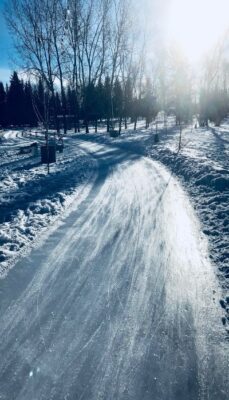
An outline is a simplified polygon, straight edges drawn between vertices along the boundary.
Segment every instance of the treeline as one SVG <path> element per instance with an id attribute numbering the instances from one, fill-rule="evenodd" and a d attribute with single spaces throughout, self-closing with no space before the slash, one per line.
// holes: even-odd
<path id="1" fill-rule="evenodd" d="M 14 72 L 10 81 L 9 85 L 4 86 L 2 82 L 0 82 L 0 126 L 3 127 L 14 125 L 12 126 L 21 126 L 26 125 L 35 126 L 37 123 L 37 119 L 34 111 L 33 104 L 33 98 L 36 94 L 29 81 L 24 83 L 24 82 L 18 78 L 17 72 Z"/>
<path id="2" fill-rule="evenodd" d="M 126 0 L 48 0 L 9 0 L 6 5 L 6 13 L 8 25 L 13 37 L 20 60 L 23 60 L 25 71 L 37 80 L 37 85 L 42 85 L 45 94 L 43 98 L 44 113 L 36 112 L 46 127 L 53 123 L 58 127 L 59 115 L 62 115 L 63 127 L 66 133 L 69 114 L 73 116 L 76 130 L 80 120 L 84 120 L 87 132 L 89 123 L 101 119 L 106 119 L 108 131 L 112 125 L 112 119 L 118 119 L 119 130 L 129 117 L 136 123 L 138 115 L 146 118 L 146 126 L 149 124 L 157 110 L 155 87 L 149 79 L 150 75 L 144 71 L 144 60 L 139 51 L 142 44 L 134 32 L 130 12 L 130 2 Z"/>
<path id="3" fill-rule="evenodd" d="M 193 114 L 198 117 L 200 126 L 208 126 L 209 121 L 219 125 L 229 112 L 229 95 L 226 89 L 213 88 L 212 90 L 201 89 L 198 103 L 192 99 L 188 92 L 178 93 L 167 88 L 167 101 L 163 103 L 155 96 L 156 92 L 149 78 L 142 86 L 141 96 L 135 96 L 133 83 L 130 78 L 126 80 L 125 86 L 116 78 L 113 88 L 109 77 L 105 78 L 104 82 L 100 81 L 97 85 L 92 83 L 86 86 L 85 91 L 82 96 L 82 102 L 78 101 L 77 93 L 69 85 L 64 90 L 65 105 L 59 91 L 55 89 L 53 97 L 47 89 L 40 78 L 37 83 L 32 84 L 19 78 L 17 72 L 13 72 L 9 84 L 4 85 L 0 81 L 0 127 L 19 126 L 29 126 L 33 127 L 43 123 L 47 117 L 49 121 L 49 126 L 58 130 L 64 127 L 64 112 L 66 112 L 66 128 L 78 131 L 83 123 L 87 133 L 89 129 L 89 124 L 93 124 L 97 130 L 98 120 L 106 123 L 107 131 L 115 127 L 121 131 L 122 127 L 127 128 L 128 121 L 135 124 L 133 129 L 137 129 L 137 122 L 139 118 L 144 119 L 146 128 L 153 121 L 159 110 L 163 110 L 167 114 L 174 113 L 178 124 L 183 122 L 187 123 L 192 120 Z M 169 94 L 173 93 L 173 97 L 169 98 Z"/>
<path id="4" fill-rule="evenodd" d="M 199 122 L 201 126 L 208 126 L 208 121 L 213 122 L 216 126 L 220 126 L 223 119 L 228 115 L 229 111 L 229 95 L 228 90 L 224 89 L 217 88 L 213 88 L 211 91 L 204 89 L 201 90 L 198 108 Z"/>
<path id="5" fill-rule="evenodd" d="M 127 129 L 127 122 L 130 121 L 134 123 L 134 128 L 136 129 L 138 117 L 144 118 L 147 128 L 155 117 L 159 109 L 153 89 L 152 85 L 149 79 L 144 84 L 142 90 L 141 97 L 134 96 L 133 85 L 131 79 L 127 79 L 124 88 L 116 77 L 113 88 L 109 77 L 105 78 L 104 82 L 99 81 L 97 85 L 93 83 L 88 84 L 85 88 L 85 93 L 82 94 L 82 102 L 78 102 L 78 97 L 75 91 L 68 85 L 64 90 L 64 105 L 59 90 L 54 90 L 54 96 L 47 90 L 45 85 L 40 78 L 37 84 L 32 84 L 28 81 L 25 82 L 19 78 L 17 72 L 13 72 L 9 85 L 4 86 L 0 81 L 0 126 L 4 127 L 9 126 L 22 126 L 27 125 L 36 127 L 39 123 L 43 124 L 48 114 L 49 125 L 58 130 L 62 127 L 64 116 L 68 119 L 66 128 L 70 128 L 74 127 L 75 131 L 80 131 L 80 121 L 84 123 L 87 133 L 89 130 L 89 124 L 92 122 L 97 130 L 98 121 L 106 121 L 107 131 L 114 127 L 114 121 L 116 121 L 116 128 L 121 131 L 123 125 Z"/>
<path id="6" fill-rule="evenodd" d="M 116 122 L 116 129 L 122 130 L 122 125 L 127 129 L 127 121 L 130 120 L 134 125 L 134 129 L 136 129 L 138 118 L 144 118 L 146 129 L 160 110 L 154 92 L 152 84 L 148 78 L 144 84 L 142 89 L 141 96 L 134 96 L 134 87 L 131 78 L 127 78 L 124 84 L 117 78 L 115 80 L 113 86 L 108 75 L 103 82 L 101 79 L 96 85 L 92 82 L 86 86 L 82 94 L 82 103 L 77 102 L 77 97 L 76 92 L 69 87 L 67 89 L 66 106 L 68 114 L 74 116 L 75 126 L 75 131 L 78 124 L 78 119 L 83 120 L 87 133 L 89 123 L 95 123 L 95 129 L 97 129 L 97 122 L 104 120 L 106 121 L 107 131 L 114 127 L 114 119 Z"/>
<path id="7" fill-rule="evenodd" d="M 8 110 L 5 114 L 8 122 L 15 123 L 22 118 L 28 124 L 29 114 L 47 128 L 52 124 L 58 129 L 61 121 L 66 133 L 69 115 L 73 117 L 75 129 L 79 128 L 79 121 L 83 120 L 87 132 L 90 121 L 96 123 L 101 119 L 106 120 L 108 131 L 112 126 L 112 122 L 116 118 L 120 130 L 122 123 L 126 124 L 129 117 L 136 124 L 138 116 L 146 119 L 147 127 L 159 109 L 168 114 L 172 112 L 176 117 L 177 124 L 189 122 L 194 114 L 198 116 L 200 125 L 207 125 L 209 120 L 219 125 L 229 111 L 229 79 L 228 48 L 229 38 L 225 38 L 207 60 L 198 79 L 178 49 L 160 46 L 160 50 L 152 49 L 152 40 L 145 34 L 142 19 L 133 13 L 135 0 L 7 0 L 5 8 L 6 19 L 19 57 L 21 67 L 31 79 L 32 84 L 21 82 L 20 92 L 22 97 L 28 101 L 28 93 L 32 94 L 33 111 L 24 113 L 24 99 L 16 109 L 9 104 L 11 82 L 8 88 L 1 89 L 4 104 Z M 10 116 L 17 108 L 18 112 L 21 106 L 20 118 Z"/>
<path id="8" fill-rule="evenodd" d="M 31 71 L 37 80 L 41 80 L 45 92 L 44 101 L 44 126 L 48 126 L 50 122 L 50 117 L 52 105 L 57 126 L 59 102 L 59 96 L 62 110 L 64 130 L 67 130 L 67 115 L 73 111 L 77 121 L 84 117 L 86 127 L 91 118 L 95 118 L 94 114 L 106 114 L 109 119 L 111 100 L 114 96 L 115 82 L 122 79 L 122 91 L 125 86 L 127 77 L 131 74 L 129 45 L 127 45 L 129 35 L 128 24 L 128 6 L 125 0 L 91 0 L 87 1 L 75 0 L 29 0 L 10 0 L 6 6 L 6 12 L 8 24 L 15 40 L 20 59 L 24 61 L 26 70 Z M 99 95 L 101 98 L 99 103 L 102 109 L 103 96 L 101 88 L 105 87 L 104 92 L 107 88 L 106 83 L 108 76 L 110 81 L 110 92 L 106 94 L 108 99 L 104 110 L 94 110 L 94 105 Z M 56 91 L 58 85 L 58 96 Z"/>

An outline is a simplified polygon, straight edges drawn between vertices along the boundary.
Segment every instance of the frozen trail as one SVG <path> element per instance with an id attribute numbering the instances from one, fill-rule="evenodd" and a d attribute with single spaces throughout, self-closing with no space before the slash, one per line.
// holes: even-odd
<path id="1" fill-rule="evenodd" d="M 205 255 L 205 246 L 200 237 L 198 223 L 187 199 L 178 184 L 162 167 L 139 154 L 137 145 L 126 143 L 119 145 L 98 144 L 90 135 L 87 141 L 79 141 L 79 145 L 95 156 L 99 162 L 98 177 L 88 197 L 64 220 L 62 225 L 37 249 L 18 264 L 0 284 L 0 400 L 130 400 L 226 400 L 228 395 L 228 360 L 217 306 L 213 300 L 213 290 L 217 290 L 214 275 Z"/>

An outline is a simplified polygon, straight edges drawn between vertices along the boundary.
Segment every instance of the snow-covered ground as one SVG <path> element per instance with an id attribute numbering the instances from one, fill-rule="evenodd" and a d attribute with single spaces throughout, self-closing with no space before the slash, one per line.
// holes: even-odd
<path id="1" fill-rule="evenodd" d="M 225 330 L 221 322 L 222 310 L 219 306 L 221 290 L 208 256 L 206 241 L 188 197 L 177 179 L 161 164 L 145 156 L 152 141 L 151 132 L 143 130 L 136 133 L 123 134 L 120 138 L 113 140 L 104 135 L 73 135 L 68 139 L 72 146 L 96 160 L 96 179 L 88 179 L 85 190 L 90 188 L 82 201 L 71 204 L 71 213 L 62 212 L 61 222 L 50 234 L 41 234 L 45 240 L 27 256 L 23 257 L 0 283 L 0 400 L 100 400 L 227 400 L 229 384 L 228 373 L 228 344 L 225 338 Z"/>
<path id="2" fill-rule="evenodd" d="M 74 144 L 74 138 L 64 138 L 65 149 L 63 153 L 57 153 L 57 164 L 50 164 L 50 175 L 47 174 L 47 166 L 40 163 L 40 154 L 20 154 L 20 148 L 35 142 L 43 142 L 42 133 L 28 132 L 23 134 L 19 131 L 7 131 L 2 134 L 2 140 L 0 144 L 0 256 L 0 278 L 5 276 L 9 270 L 15 263 L 19 256 L 29 251 L 32 245 L 39 243 L 39 239 L 46 230 L 50 231 L 53 224 L 58 222 L 59 216 L 70 208 L 71 204 L 81 200 L 89 190 L 96 173 L 96 161 Z"/>
<path id="3" fill-rule="evenodd" d="M 223 288 L 224 297 L 221 301 L 221 305 L 225 310 L 225 316 L 223 319 L 223 323 L 228 326 L 229 318 L 229 299 L 228 295 L 229 283 L 229 120 L 225 120 L 221 127 L 198 128 L 194 130 L 194 124 L 183 129 L 181 150 L 178 153 L 179 135 L 179 129 L 175 127 L 174 120 L 170 118 L 167 131 L 163 127 L 163 123 L 160 128 L 160 142 L 151 146 L 148 151 L 148 154 L 155 159 L 160 161 L 170 169 L 171 173 L 179 177 L 183 186 L 186 188 L 198 215 L 200 219 L 203 232 L 208 237 L 210 257 L 216 266 L 216 272 Z"/>
<path id="4" fill-rule="evenodd" d="M 4 276 L 17 259 L 19 255 L 30 249 L 31 245 L 38 241 L 42 231 L 50 228 L 50 224 L 58 220 L 58 216 L 68 209 L 71 203 L 81 199 L 85 188 L 89 191 L 88 182 L 96 175 L 97 161 L 75 143 L 82 136 L 71 133 L 64 139 L 65 145 L 64 153 L 57 155 L 57 163 L 51 166 L 51 173 L 47 175 L 47 167 L 40 164 L 40 154 L 20 154 L 20 148 L 35 142 L 41 143 L 44 139 L 39 130 L 23 131 L 8 130 L 1 133 L 0 158 L 0 277 Z M 158 125 L 160 139 L 159 143 L 154 144 L 155 126 L 147 130 L 144 129 L 144 122 L 141 122 L 137 132 L 133 132 L 133 124 L 118 139 L 111 139 L 103 128 L 95 137 L 97 142 L 119 144 L 124 142 L 127 150 L 132 141 L 138 139 L 138 147 L 140 152 L 161 162 L 169 168 L 172 173 L 181 179 L 182 185 L 186 188 L 201 221 L 204 234 L 208 237 L 210 257 L 217 267 L 217 273 L 224 289 L 224 298 L 221 306 L 226 307 L 227 294 L 229 275 L 229 133 L 229 120 L 225 120 L 220 128 L 210 127 L 209 129 L 188 127 L 183 129 L 181 149 L 178 153 L 179 129 L 175 127 L 174 117 L 170 117 L 165 131 L 162 118 Z"/>

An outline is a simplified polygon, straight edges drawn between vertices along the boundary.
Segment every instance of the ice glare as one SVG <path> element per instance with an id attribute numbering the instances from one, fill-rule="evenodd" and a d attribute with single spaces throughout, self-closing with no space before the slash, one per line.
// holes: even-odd
<path id="1" fill-rule="evenodd" d="M 229 11 L 229 4 L 228 0 L 172 0 L 169 8 L 166 34 L 170 42 L 180 47 L 180 48 L 193 64 L 200 60 L 211 47 L 215 45 L 229 27 L 228 13 Z"/>

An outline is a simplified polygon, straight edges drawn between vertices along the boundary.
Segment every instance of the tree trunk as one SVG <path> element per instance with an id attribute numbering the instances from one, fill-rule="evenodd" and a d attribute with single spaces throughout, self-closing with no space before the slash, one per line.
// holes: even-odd
<path id="1" fill-rule="evenodd" d="M 76 134 L 77 130 L 77 117 L 75 111 L 74 113 L 74 131 Z"/>
<path id="2" fill-rule="evenodd" d="M 66 104 L 65 100 L 62 100 L 63 104 L 63 120 L 64 130 L 64 134 L 67 134 L 67 126 L 66 111 Z"/>
<path id="3" fill-rule="evenodd" d="M 51 88 L 51 94 L 53 99 L 54 109 L 54 121 L 57 132 L 58 134 L 60 131 L 60 122 L 57 115 L 57 106 L 55 96 L 55 94 L 53 86 Z M 45 116 L 44 117 L 45 119 Z"/>
<path id="4" fill-rule="evenodd" d="M 135 118 L 134 123 L 134 130 L 138 129 L 137 128 L 137 118 Z"/>
<path id="5" fill-rule="evenodd" d="M 125 129 L 127 129 L 127 117 L 125 115 Z"/>
<path id="6" fill-rule="evenodd" d="M 85 123 L 86 133 L 90 133 L 89 132 L 88 120 L 86 118 Z"/>
<path id="7" fill-rule="evenodd" d="M 122 116 L 120 116 L 119 121 L 119 135 L 121 133 L 122 127 Z"/>

